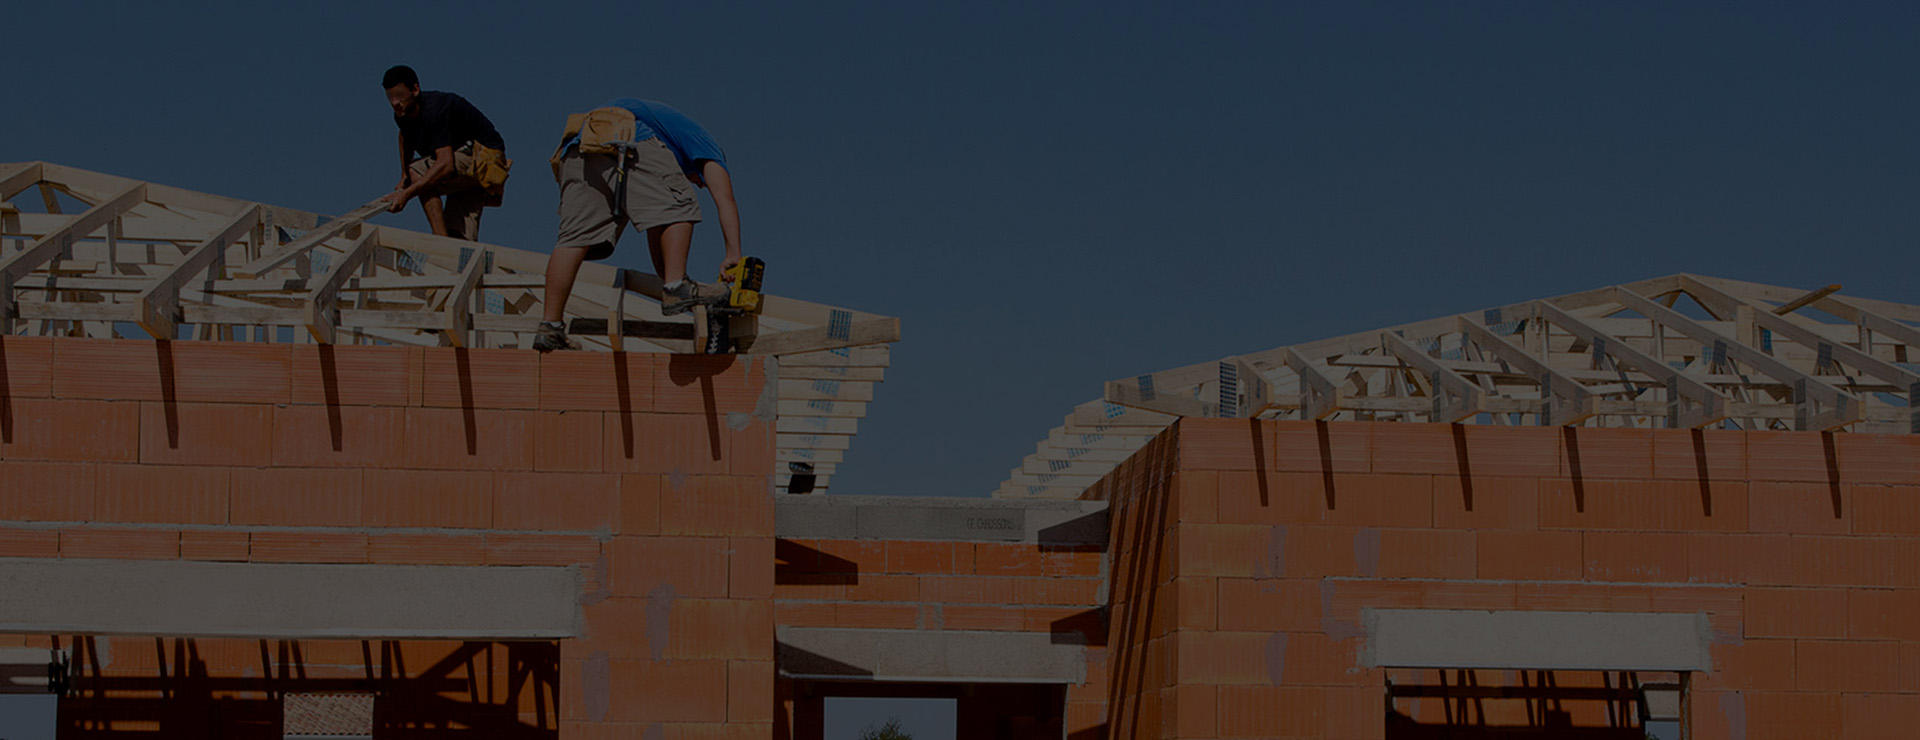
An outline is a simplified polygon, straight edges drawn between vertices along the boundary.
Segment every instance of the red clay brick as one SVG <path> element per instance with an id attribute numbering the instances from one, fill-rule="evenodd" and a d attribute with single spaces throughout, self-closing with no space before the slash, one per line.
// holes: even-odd
<path id="1" fill-rule="evenodd" d="M 235 524 L 290 526 L 359 526 L 362 522 L 362 471 L 357 469 L 237 468 L 232 470 L 229 518 Z"/>
<path id="2" fill-rule="evenodd" d="M 759 722 L 773 722 L 775 666 L 771 660 L 749 661 L 736 660 L 728 662 L 728 723 Z M 758 731 L 750 737 L 757 738 L 771 737 L 771 733 L 767 731 Z"/>
<path id="3" fill-rule="evenodd" d="M 1920 439 L 1910 434 L 1864 434 L 1851 433 L 1832 435 L 1836 444 L 1842 483 L 1920 484 Z"/>
<path id="4" fill-rule="evenodd" d="M 86 521 L 94 518 L 97 466 L 89 464 L 0 460 L 0 480 L 7 484 L 0 487 L 0 520 L 21 521 Z"/>
<path id="5" fill-rule="evenodd" d="M 605 413 L 603 437 L 605 448 L 603 463 L 606 470 L 627 473 L 648 473 L 694 475 L 723 475 L 729 472 L 725 418 L 686 414 L 633 414 Z"/>
<path id="6" fill-rule="evenodd" d="M 655 410 L 664 413 L 703 415 L 707 414 L 750 413 L 755 409 L 767 379 L 765 362 L 753 362 L 751 357 L 734 355 L 701 356 L 675 354 L 656 364 L 655 387 Z"/>
<path id="7" fill-rule="evenodd" d="M 60 556 L 60 533 L 55 530 L 22 529 L 6 527 L 0 527 L 0 557 L 27 557 L 46 558 Z"/>
<path id="8" fill-rule="evenodd" d="M 660 527 L 663 535 L 773 536 L 774 521 L 773 493 L 765 477 L 695 476 L 667 476 L 660 490 Z"/>
<path id="9" fill-rule="evenodd" d="M 1217 578 L 1218 606 L 1218 629 L 1228 631 L 1305 631 L 1319 629 L 1321 625 L 1320 582 L 1316 579 L 1263 579 Z"/>
<path id="10" fill-rule="evenodd" d="M 1838 480 L 1838 447 L 1827 434 L 1802 432 L 1756 431 L 1746 433 L 1748 453 L 1748 478 L 1754 482 L 1768 481 L 1825 482 Z M 1830 449 L 1834 458 L 1828 458 Z"/>
<path id="11" fill-rule="evenodd" d="M 275 532 L 253 532 L 251 547 L 251 561 L 258 562 L 363 563 L 369 560 L 368 536 L 363 534 L 332 532 Z"/>
<path id="12" fill-rule="evenodd" d="M 1800 691 L 1843 692 L 1895 691 L 1900 688 L 1897 654 L 1884 646 L 1872 643 L 1818 640 L 1796 640 L 1795 648 L 1794 688 Z"/>
<path id="13" fill-rule="evenodd" d="M 158 523 L 227 524 L 229 488 L 229 472 L 228 468 L 145 465 L 103 465 L 98 468 L 98 488 L 95 498 L 95 518 L 102 521 Z"/>
<path id="14" fill-rule="evenodd" d="M 1094 580 L 1042 578 L 1038 579 L 1021 579 L 1015 582 L 1015 603 L 1038 605 L 1093 605 L 1101 603 L 1099 582 Z M 917 598 L 917 579 L 914 595 L 908 599 Z"/>
<path id="15" fill-rule="evenodd" d="M 1845 622 L 1843 631 L 1837 635 L 1805 635 L 1811 637 L 1823 636 L 1848 637 L 1856 639 L 1889 639 L 1909 642 L 1920 641 L 1920 591 L 1913 590 L 1855 589 L 1847 593 L 1847 599 L 1835 603 L 1823 600 L 1811 608 L 1824 608 L 1838 614 Z M 1814 593 L 1825 595 L 1839 592 L 1822 590 Z"/>
<path id="16" fill-rule="evenodd" d="M 1920 486 L 1907 486 L 1853 485 L 1845 490 L 1850 494 L 1852 531 L 1857 534 L 1879 534 L 1920 535 Z"/>
<path id="17" fill-rule="evenodd" d="M 1218 689 L 1218 730 L 1221 738 L 1260 737 L 1283 737 L 1296 738 L 1321 737 L 1326 723 L 1325 690 L 1320 688 L 1223 686 Z"/>
<path id="18" fill-rule="evenodd" d="M 1213 521 L 1230 524 L 1316 524 L 1325 521 L 1326 512 L 1324 476 L 1317 473 L 1304 473 L 1257 471 L 1208 471 L 1215 479 Z M 1196 471 L 1183 471 L 1180 476 L 1195 476 Z M 1189 520 L 1182 515 L 1182 523 L 1210 523 Z"/>
<path id="19" fill-rule="evenodd" d="M 586 641 L 595 651 L 605 651 L 611 658 L 651 658 L 655 649 L 648 641 L 649 600 L 645 598 L 613 597 L 582 606 L 581 615 Z M 664 655 L 665 645 L 658 648 Z"/>
<path id="20" fill-rule="evenodd" d="M 0 456 L 10 460 L 43 460 L 89 462 L 133 462 L 138 460 L 140 439 L 140 410 L 137 403 L 104 401 L 15 398 L 10 400 L 14 422 L 10 437 L 0 437 Z"/>
<path id="21" fill-rule="evenodd" d="M 1587 480 L 1606 479 L 1646 480 L 1653 477 L 1652 429 L 1567 427 L 1561 429 L 1561 477 Z"/>
<path id="22" fill-rule="evenodd" d="M 181 558 L 189 560 L 227 561 L 243 562 L 249 559 L 250 536 L 247 532 L 229 531 L 188 530 L 181 532 L 180 547 Z"/>
<path id="23" fill-rule="evenodd" d="M 1175 473 L 1173 485 L 1174 495 L 1173 503 L 1174 511 L 1172 515 L 1175 520 L 1184 523 L 1213 523 L 1219 520 L 1219 507 L 1220 473 L 1216 471 L 1182 471 Z M 1246 476 L 1250 480 L 1254 477 L 1250 473 Z"/>
<path id="24" fill-rule="evenodd" d="M 1750 529 L 1758 533 L 1817 534 L 1846 534 L 1852 530 L 1852 506 L 1850 486 L 1832 487 L 1825 483 L 1783 482 L 1754 482 L 1751 487 L 1752 509 L 1750 515 Z"/>
<path id="25" fill-rule="evenodd" d="M 1714 481 L 1734 481 L 1746 479 L 1746 432 L 1722 430 L 1658 429 L 1651 431 L 1653 438 L 1654 479 L 1697 481 L 1703 479 Z"/>
<path id="26" fill-rule="evenodd" d="M 582 411 L 544 411 L 532 413 L 533 425 L 534 469 L 540 471 L 597 472 L 603 469 L 605 446 L 603 437 L 605 421 L 601 413 Z"/>
<path id="27" fill-rule="evenodd" d="M 738 476 L 768 476 L 785 467 L 776 463 L 776 431 L 774 425 L 750 416 L 743 427 L 733 428 L 730 421 L 724 445 L 728 459 L 728 473 Z"/>
<path id="28" fill-rule="evenodd" d="M 1628 532 L 1585 532 L 1583 543 L 1586 577 L 1595 580 L 1654 582 L 1686 581 L 1688 577 L 1687 536 L 1679 534 Z"/>
<path id="29" fill-rule="evenodd" d="M 1234 525 L 1187 525 L 1180 528 L 1175 542 L 1174 565 L 1177 575 L 1240 577 L 1280 575 L 1271 571 L 1274 559 L 1269 547 L 1274 527 Z M 1294 527 L 1285 530 L 1286 567 L 1292 569 L 1296 562 L 1311 568 L 1308 562 L 1295 561 L 1294 551 L 1297 546 L 1307 550 L 1311 545 L 1303 546 L 1304 534 L 1309 531 L 1339 531 L 1325 528 Z M 1314 554 L 1302 554 L 1308 559 Z"/>
<path id="30" fill-rule="evenodd" d="M 1042 545 L 1039 550 L 1042 575 L 1052 578 L 1093 578 L 1101 575 L 1102 564 L 1105 559 L 1104 548 L 1093 546 L 1052 546 Z M 956 563 L 956 573 L 961 569 Z"/>
<path id="31" fill-rule="evenodd" d="M 1332 478 L 1335 489 L 1332 496 L 1322 499 L 1331 503 L 1324 517 L 1327 523 L 1380 527 L 1430 527 L 1433 523 L 1433 477 L 1423 475 L 1337 474 Z"/>
<path id="32" fill-rule="evenodd" d="M 180 558 L 180 532 L 173 530 L 91 528 L 71 528 L 61 530 L 59 538 L 59 553 L 61 558 L 169 559 Z"/>
<path id="33" fill-rule="evenodd" d="M 1455 530 L 1384 529 L 1380 531 L 1380 550 L 1377 576 L 1392 578 L 1471 578 L 1475 577 L 1476 548 L 1474 532 Z"/>
<path id="34" fill-rule="evenodd" d="M 815 567 L 836 572 L 850 571 L 862 574 L 887 572 L 889 542 L 868 540 L 821 540 L 812 543 L 811 547 L 818 551 L 821 562 Z M 949 546 L 953 543 L 939 543 Z"/>
<path id="35" fill-rule="evenodd" d="M 646 722 L 723 722 L 726 718 L 726 660 L 678 660 L 674 661 L 614 660 L 612 664 L 612 694 L 608 720 Z"/>
<path id="36" fill-rule="evenodd" d="M 1174 687 L 1172 712 L 1178 738 L 1211 738 L 1216 736 L 1216 724 L 1217 706 L 1216 687 L 1205 685 L 1179 685 Z"/>
<path id="37" fill-rule="evenodd" d="M 1385 736 L 1384 721 L 1386 714 L 1386 702 L 1383 692 L 1373 687 L 1333 687 L 1325 690 L 1326 704 L 1326 737 L 1341 740 L 1383 740 Z"/>
<path id="38" fill-rule="evenodd" d="M 1723 689 L 1756 690 L 1792 690 L 1795 670 L 1795 643 L 1790 640 L 1762 640 L 1745 640 L 1740 643 L 1716 643 L 1711 646 L 1713 672 L 1696 676 L 1696 687 L 1703 690 Z"/>
<path id="39" fill-rule="evenodd" d="M 346 406 L 387 406 L 398 407 L 417 404 L 420 396 L 419 368 L 415 365 L 416 348 L 402 347 L 321 345 L 291 345 L 292 403 Z"/>
<path id="40" fill-rule="evenodd" d="M 1920 587 L 1920 572 L 1909 565 L 1920 560 L 1920 540 L 1859 537 L 1809 536 L 1792 536 L 1793 585 L 1885 587 Z"/>
<path id="41" fill-rule="evenodd" d="M 671 603 L 669 614 L 670 626 L 665 656 L 671 660 L 716 658 L 723 659 L 771 660 L 773 656 L 773 610 L 771 602 L 763 600 L 675 598 Z"/>
<path id="42" fill-rule="evenodd" d="M 1371 471 L 1371 424 L 1294 421 L 1275 421 L 1267 426 L 1273 440 L 1272 469 L 1279 471 L 1322 473 L 1365 473 Z"/>
<path id="43" fill-rule="evenodd" d="M 53 353 L 54 391 L 58 397 L 127 400 L 256 403 L 288 403 L 290 354 L 287 345 L 227 342 L 61 339 L 55 342 Z"/>
<path id="44" fill-rule="evenodd" d="M 611 531 L 619 516 L 620 494 L 620 479 L 612 474 L 584 473 L 501 473 L 494 476 L 492 528 L 511 530 L 584 530 Z"/>
<path id="45" fill-rule="evenodd" d="M 1042 576 L 1041 555 L 1038 544 L 976 543 L 972 545 L 974 567 L 973 573 L 980 575 Z M 889 544 L 891 562 L 893 545 Z M 936 570 L 928 572 L 941 572 Z"/>
<path id="46" fill-rule="evenodd" d="M 327 406 L 296 405 L 275 409 L 273 416 L 272 461 L 275 466 L 302 467 L 393 467 L 403 465 L 402 443 L 406 430 L 405 409 L 356 406 Z"/>
<path id="47" fill-rule="evenodd" d="M 547 410 L 648 412 L 654 410 L 654 378 L 660 358 L 648 353 L 606 353 L 572 352 L 568 353 L 546 353 L 540 357 L 539 408 Z"/>
<path id="48" fill-rule="evenodd" d="M 363 481 L 362 520 L 369 527 L 426 527 L 483 528 L 491 526 L 493 476 L 481 472 L 405 470 L 367 470 Z"/>
<path id="49" fill-rule="evenodd" d="M 372 563 L 416 564 L 478 565 L 486 563 L 485 540 L 481 534 L 379 534 L 371 537 L 369 543 L 369 556 Z"/>
<path id="50" fill-rule="evenodd" d="M 1794 582 L 1791 540 L 1785 535 L 1697 534 L 1688 538 L 1689 581 L 1715 583 L 1747 583 L 1755 585 L 1780 585 Z"/>
<path id="51" fill-rule="evenodd" d="M 1748 493 L 1744 482 L 1711 482 L 1704 493 L 1697 482 L 1592 480 L 1581 482 L 1564 479 L 1541 480 L 1539 512 L 1541 528 L 1692 532 L 1713 531 L 1746 531 L 1748 519 Z"/>
<path id="52" fill-rule="evenodd" d="M 670 585 L 677 596 L 692 598 L 722 598 L 728 594 L 728 540 L 724 538 L 700 537 L 623 537 L 615 537 L 611 543 L 612 586 L 616 595 L 643 596 L 659 586 Z"/>
<path id="53" fill-rule="evenodd" d="M 1183 631 L 1178 634 L 1174 672 L 1169 683 L 1215 685 L 1252 684 L 1267 685 L 1272 682 L 1271 667 L 1267 659 L 1269 641 L 1274 638 L 1271 633 L 1207 631 Z"/>
<path id="54" fill-rule="evenodd" d="M 0 385 L 0 399 L 45 398 L 53 396 L 53 359 L 55 339 L 50 337 L 0 336 L 0 377 L 5 380 Z"/>
<path id="55" fill-rule="evenodd" d="M 1464 433 L 1456 445 L 1455 424 L 1376 424 L 1371 427 L 1372 472 L 1421 475 L 1459 475 L 1471 469 L 1470 461 L 1462 459 L 1465 442 Z M 1461 467 L 1467 461 L 1466 470 Z"/>
<path id="56" fill-rule="evenodd" d="M 147 464 L 266 466 L 272 462 L 272 406 L 257 405 L 144 402 L 140 409 L 140 462 Z"/>
<path id="57" fill-rule="evenodd" d="M 907 616 L 906 623 L 909 628 L 913 625 L 913 618 L 917 613 L 917 608 L 912 606 L 873 604 L 836 604 L 828 602 L 807 602 L 775 600 L 775 624 L 785 626 L 820 627 L 846 626 L 851 627 L 879 627 L 892 625 L 854 624 L 843 624 L 835 614 L 836 606 L 858 607 L 861 614 L 873 609 L 882 612 L 890 609 L 897 613 L 903 609 Z"/>
<path id="58" fill-rule="evenodd" d="M 1006 607 L 951 605 L 944 605 L 942 609 L 945 629 L 958 630 L 1020 631 L 1023 629 L 1023 610 L 1018 607 Z"/>
<path id="59" fill-rule="evenodd" d="M 430 407 L 480 409 L 529 409 L 538 408 L 540 355 L 519 350 L 501 349 L 436 347 L 422 349 L 419 356 L 423 374 L 422 405 Z"/>
<path id="60" fill-rule="evenodd" d="M 1560 434 L 1538 427 L 1479 425 L 1454 425 L 1456 455 L 1459 445 L 1459 437 L 1463 435 L 1467 454 L 1467 466 L 1462 471 L 1470 470 L 1473 477 L 1520 477 L 1533 478 L 1557 476 L 1563 462 L 1564 442 Z"/>
<path id="61" fill-rule="evenodd" d="M 769 537 L 733 537 L 728 539 L 729 547 L 729 574 L 728 597 L 738 599 L 771 599 L 773 595 L 775 572 L 774 540 Z"/>
<path id="62" fill-rule="evenodd" d="M 1745 637 L 1820 638 L 1844 638 L 1849 635 L 1848 591 L 1835 589 L 1751 588 L 1745 592 Z"/>
<path id="63" fill-rule="evenodd" d="M 1259 470 L 1271 447 L 1266 438 L 1271 435 L 1271 423 L 1244 419 L 1218 419 L 1184 418 L 1179 421 L 1178 445 L 1182 469 L 1205 470 Z"/>
<path id="64" fill-rule="evenodd" d="M 1578 580 L 1584 573 L 1583 538 L 1578 532 L 1540 532 L 1484 530 L 1476 533 L 1477 562 L 1477 577 L 1484 579 L 1523 580 Z"/>
<path id="65" fill-rule="evenodd" d="M 1287 634 L 1283 680 L 1286 685 L 1350 686 L 1369 678 L 1355 669 L 1360 663 L 1356 652 L 1361 640 L 1353 639 L 1336 639 L 1317 631 Z"/>
<path id="66" fill-rule="evenodd" d="M 1843 721 L 1842 726 L 1843 736 L 1851 740 L 1906 740 L 1913 736 L 1912 718 L 1920 713 L 1920 695 L 1908 694 L 1872 693 L 1868 694 L 1846 694 L 1842 700 Z"/>
<path id="67" fill-rule="evenodd" d="M 1538 527 L 1541 480 L 1534 478 L 1507 478 L 1482 476 L 1477 473 L 1470 480 L 1452 476 L 1434 476 L 1432 482 L 1434 527 L 1450 529 L 1509 530 L 1531 530 Z"/>
<path id="68" fill-rule="evenodd" d="M 406 435 L 401 446 L 404 463 L 409 468 L 468 470 L 532 470 L 531 415 L 523 412 L 488 409 L 469 410 L 454 408 L 407 408 L 406 413 Z"/>
<path id="69" fill-rule="evenodd" d="M 1014 579 L 979 576 L 929 576 L 921 579 L 920 591 L 922 600 L 930 602 L 973 604 L 1005 604 L 1012 600 Z"/>
<path id="70" fill-rule="evenodd" d="M 1612 587 L 1600 583 L 1522 582 L 1516 584 L 1516 597 L 1519 608 L 1532 611 L 1618 611 L 1613 602 Z"/>
<path id="71" fill-rule="evenodd" d="M 648 474 L 626 474 L 620 476 L 618 530 L 621 534 L 658 534 L 660 525 L 660 476 Z"/>
<path id="72" fill-rule="evenodd" d="M 1425 584 L 1421 597 L 1422 607 L 1437 609 L 1510 610 L 1518 608 L 1517 583 L 1467 581 L 1432 581 Z"/>
<path id="73" fill-rule="evenodd" d="M 603 553 L 599 538 L 589 535 L 527 534 L 488 532 L 485 535 L 486 565 L 543 566 L 561 566 L 593 563 Z"/>
<path id="74" fill-rule="evenodd" d="M 1412 608 L 1423 606 L 1427 584 L 1417 581 L 1395 580 L 1345 580 L 1334 582 L 1323 582 L 1320 588 L 1332 588 L 1332 594 L 1322 597 L 1323 618 L 1357 623 L 1364 608 Z"/>
<path id="75" fill-rule="evenodd" d="M 885 601 L 906 602 L 918 600 L 920 579 L 913 575 L 893 575 L 859 574 L 857 578 L 846 584 L 845 598 L 856 601 Z M 1023 582 L 1034 579 L 1022 579 Z"/>

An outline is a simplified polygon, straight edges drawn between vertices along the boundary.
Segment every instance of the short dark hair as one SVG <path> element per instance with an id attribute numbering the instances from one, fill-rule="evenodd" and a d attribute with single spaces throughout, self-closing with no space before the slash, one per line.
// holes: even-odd
<path id="1" fill-rule="evenodd" d="M 383 76 L 382 89 L 389 89 L 402 84 L 412 87 L 419 87 L 419 80 L 417 75 L 411 67 L 404 65 L 397 65 L 387 69 Z"/>

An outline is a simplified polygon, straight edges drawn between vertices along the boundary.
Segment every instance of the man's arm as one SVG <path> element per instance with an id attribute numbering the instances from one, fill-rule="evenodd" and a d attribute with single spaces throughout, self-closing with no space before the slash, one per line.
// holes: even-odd
<path id="1" fill-rule="evenodd" d="M 453 147 L 443 145 L 436 150 L 433 163 L 423 177 L 406 185 L 388 196 L 390 212 L 397 213 L 404 209 L 406 203 L 418 194 L 418 192 L 449 175 L 453 170 Z"/>
<path id="2" fill-rule="evenodd" d="M 716 207 L 725 245 L 725 257 L 721 269 L 723 275 L 742 259 L 741 240 L 738 210 L 729 175 L 723 165 L 713 160 L 702 160 L 702 176 Z"/>
<path id="3" fill-rule="evenodd" d="M 404 132 L 399 132 L 398 137 L 400 172 L 400 182 L 394 189 L 399 190 L 407 186 L 410 175 L 410 167 L 411 161 Z"/>

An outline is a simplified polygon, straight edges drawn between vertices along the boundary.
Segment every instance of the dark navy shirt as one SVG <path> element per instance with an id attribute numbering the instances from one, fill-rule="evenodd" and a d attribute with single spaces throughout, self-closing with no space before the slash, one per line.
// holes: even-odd
<path id="1" fill-rule="evenodd" d="M 420 110 L 419 116 L 407 118 L 396 115 L 394 119 L 402 134 L 406 147 L 422 158 L 429 158 L 441 147 L 458 148 L 471 141 L 504 151 L 504 141 L 488 118 L 469 102 L 457 94 L 435 91 L 422 91 L 417 100 Z"/>

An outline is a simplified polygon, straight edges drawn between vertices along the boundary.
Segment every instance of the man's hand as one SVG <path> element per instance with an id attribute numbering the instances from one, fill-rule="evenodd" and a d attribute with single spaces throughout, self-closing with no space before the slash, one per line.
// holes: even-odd
<path id="1" fill-rule="evenodd" d="M 740 263 L 741 257 L 737 255 L 728 257 L 724 260 L 721 266 L 719 280 L 730 283 L 734 281 L 734 277 L 731 271 Z"/>
<path id="2" fill-rule="evenodd" d="M 410 198 L 406 193 L 404 186 L 382 197 L 382 200 L 389 202 L 388 211 L 391 213 L 398 213 L 405 209 L 406 204 Z"/>

